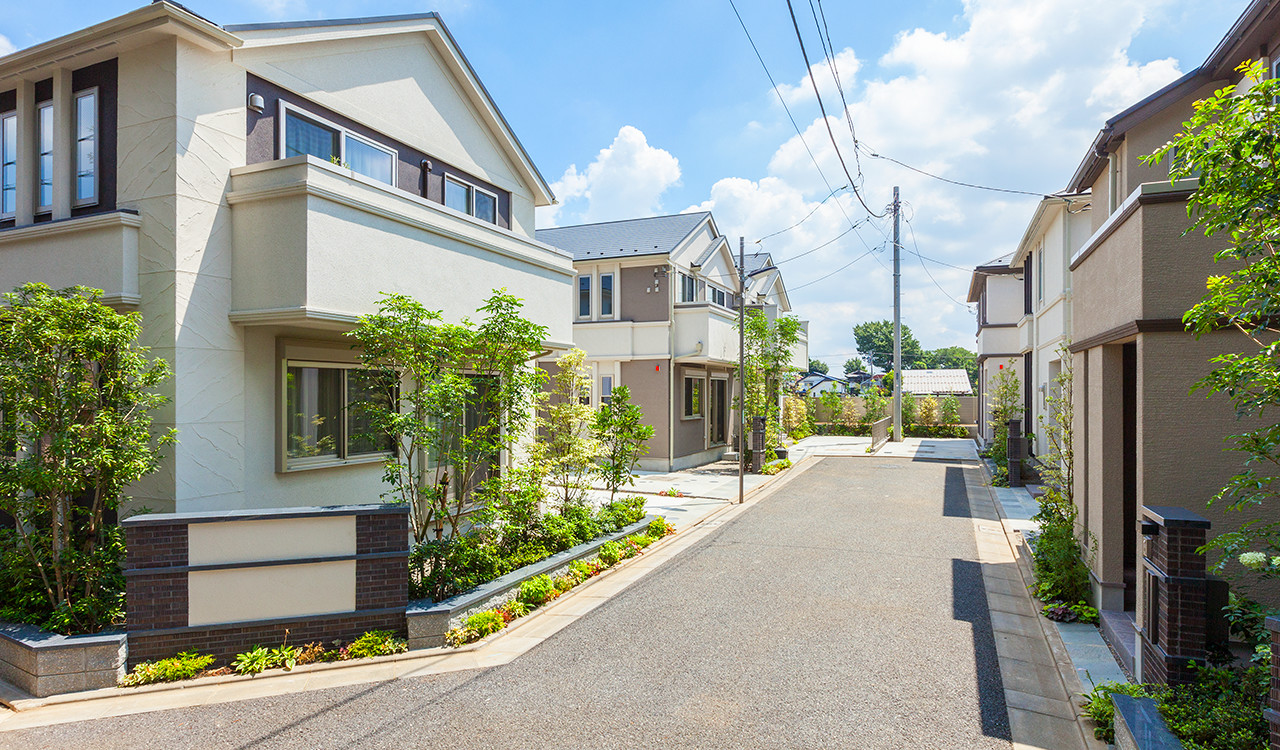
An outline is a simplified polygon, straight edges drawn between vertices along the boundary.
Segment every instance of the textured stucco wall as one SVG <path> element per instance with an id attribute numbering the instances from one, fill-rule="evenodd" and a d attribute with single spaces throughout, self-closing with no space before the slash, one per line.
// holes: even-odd
<path id="1" fill-rule="evenodd" d="M 1141 208 L 1124 222 L 1076 268 L 1073 274 L 1073 290 L 1072 311 L 1073 325 L 1072 337 L 1075 342 L 1104 332 L 1142 317 L 1143 284 L 1147 282 L 1142 273 L 1142 226 L 1144 214 Z"/>
<path id="2" fill-rule="evenodd" d="M 670 275 L 658 277 L 659 291 L 652 291 L 655 280 L 655 270 L 660 272 L 665 266 L 655 265 L 621 268 L 619 293 L 622 299 L 622 314 L 624 320 L 640 322 L 669 320 L 671 312 L 671 306 L 669 293 L 670 287 L 674 282 Z"/>
<path id="3" fill-rule="evenodd" d="M 671 396 L 669 386 L 670 360 L 641 360 L 621 363 L 621 384 L 629 387 L 633 401 L 640 406 L 644 415 L 644 422 L 654 427 L 654 435 L 648 443 L 649 450 L 646 459 L 665 459 L 669 458 L 668 445 L 670 433 L 670 415 L 675 403 Z"/>

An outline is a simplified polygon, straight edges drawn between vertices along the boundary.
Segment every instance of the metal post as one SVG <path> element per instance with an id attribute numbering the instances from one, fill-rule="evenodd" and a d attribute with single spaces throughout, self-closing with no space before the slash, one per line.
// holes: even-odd
<path id="1" fill-rule="evenodd" d="M 903 440 L 902 410 L 901 326 L 900 283 L 900 220 L 899 188 L 895 186 L 893 190 L 893 307 L 894 311 L 893 346 L 894 368 L 893 391 L 893 431 L 892 440 L 899 441 Z"/>
<path id="2" fill-rule="evenodd" d="M 738 388 L 739 392 L 738 427 L 738 481 L 739 486 L 738 503 L 744 503 L 744 480 L 746 443 L 745 432 L 745 273 L 745 237 L 740 235 L 740 247 L 738 263 L 739 287 L 738 313 L 739 349 Z"/>

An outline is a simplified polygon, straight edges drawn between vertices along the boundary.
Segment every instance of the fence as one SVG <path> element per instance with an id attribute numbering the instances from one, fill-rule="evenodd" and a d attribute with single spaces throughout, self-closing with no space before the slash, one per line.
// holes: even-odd
<path id="1" fill-rule="evenodd" d="M 872 443 L 871 450 L 876 451 L 886 443 L 889 439 L 889 434 L 892 422 L 892 417 L 885 417 L 871 424 L 871 431 Z"/>
<path id="2" fill-rule="evenodd" d="M 809 398 L 810 408 L 814 415 L 815 422 L 822 423 L 839 422 L 846 405 L 851 403 L 853 416 L 861 419 L 865 413 L 864 403 L 861 396 L 840 396 L 840 409 L 836 410 L 817 397 Z M 976 424 L 978 419 L 978 399 L 974 396 L 958 396 L 959 407 L 959 424 L 968 425 Z M 924 400 L 925 396 L 916 396 L 917 404 Z M 940 404 L 943 396 L 934 397 Z"/>

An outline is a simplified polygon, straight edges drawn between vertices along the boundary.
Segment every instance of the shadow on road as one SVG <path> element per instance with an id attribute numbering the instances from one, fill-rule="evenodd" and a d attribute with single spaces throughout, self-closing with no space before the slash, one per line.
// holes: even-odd
<path id="1" fill-rule="evenodd" d="M 971 623 L 982 734 L 1000 739 L 1011 740 L 1007 708 L 980 562 L 971 560 L 952 559 L 952 598 L 954 619 Z M 948 468 L 947 485 L 950 489 L 952 469 Z M 958 475 L 961 469 L 953 469 Z"/>

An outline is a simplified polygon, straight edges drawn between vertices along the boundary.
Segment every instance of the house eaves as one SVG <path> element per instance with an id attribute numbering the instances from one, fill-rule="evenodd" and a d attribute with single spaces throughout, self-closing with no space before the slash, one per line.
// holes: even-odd
<path id="1" fill-rule="evenodd" d="M 1070 195 L 1058 195 L 1046 196 L 1037 206 L 1036 210 L 1023 235 L 1009 263 L 1009 267 L 1016 268 L 1021 266 L 1027 256 L 1032 250 L 1033 240 L 1041 234 L 1040 227 L 1044 221 L 1051 217 L 1051 208 L 1060 211 L 1064 209 L 1070 210 L 1071 206 L 1078 201 L 1087 201 L 1091 197 L 1089 191 L 1080 194 Z"/>
<path id="2" fill-rule="evenodd" d="M 1021 270 L 1011 265 L 1014 254 L 1009 253 L 976 267 L 972 273 L 967 303 L 978 303 L 985 288 L 987 276 L 1017 274 Z"/>
<path id="3" fill-rule="evenodd" d="M 537 167 L 438 13 L 424 13 L 293 22 L 229 25 L 227 31 L 245 36 L 245 49 L 341 40 L 351 38 L 397 34 L 425 33 L 463 87 L 489 130 L 495 135 L 501 147 L 533 192 L 535 206 L 548 206 L 557 202 L 552 189 Z"/>
<path id="4" fill-rule="evenodd" d="M 72 65 L 82 67 L 116 56 L 125 45 L 136 39 L 136 43 L 143 43 L 154 34 L 176 34 L 208 49 L 229 50 L 243 45 L 240 38 L 179 5 L 161 0 L 122 15 L 54 39 L 0 57 L 0 84 L 12 80 L 45 77 L 41 70 L 47 67 Z"/>

